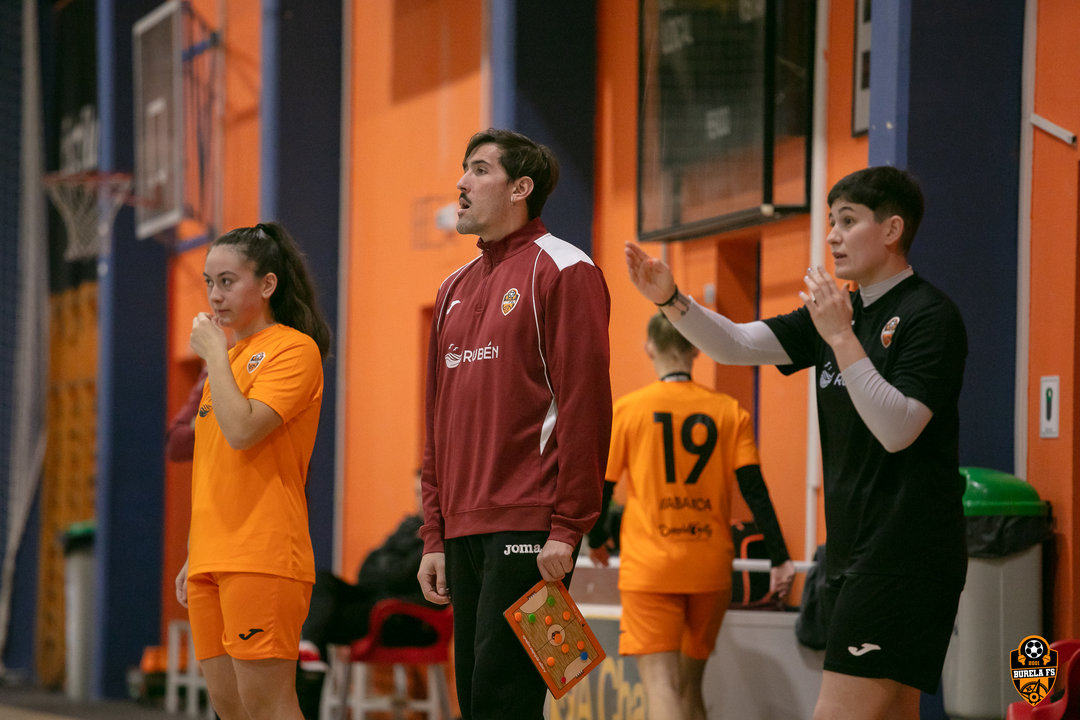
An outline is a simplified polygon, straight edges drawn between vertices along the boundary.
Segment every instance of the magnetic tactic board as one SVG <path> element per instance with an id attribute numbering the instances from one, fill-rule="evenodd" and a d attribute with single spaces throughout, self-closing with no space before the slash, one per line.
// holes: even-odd
<path id="1" fill-rule="evenodd" d="M 556 699 L 560 698 L 607 656 L 574 602 L 562 582 L 549 583 L 541 581 L 507 609 L 504 615 Z"/>

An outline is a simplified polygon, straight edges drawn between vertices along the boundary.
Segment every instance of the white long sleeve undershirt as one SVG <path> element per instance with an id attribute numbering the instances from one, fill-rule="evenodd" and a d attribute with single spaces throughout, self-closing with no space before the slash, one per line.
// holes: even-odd
<path id="1" fill-rule="evenodd" d="M 863 358 L 842 371 L 844 381 L 856 410 L 869 430 L 888 452 L 897 452 L 911 445 L 930 421 L 933 412 L 920 401 L 906 396 L 883 378 L 868 358 Z M 735 323 L 724 316 L 703 307 L 690 298 L 690 305 L 685 315 L 673 324 L 688 340 L 716 362 L 732 365 L 789 365 L 791 360 L 772 330 L 761 320 L 745 323 Z M 866 289 L 874 291 L 863 295 L 864 305 L 869 294 L 871 302 L 912 273 L 909 269 L 888 281 L 889 287 L 882 289 L 881 284 Z"/>
<path id="2" fill-rule="evenodd" d="M 868 357 L 863 357 L 841 372 L 853 404 L 866 426 L 888 452 L 895 453 L 908 447 L 917 439 L 932 417 L 930 408 L 918 400 L 906 396 L 882 377 Z"/>
<path id="3" fill-rule="evenodd" d="M 784 365 L 792 362 L 778 339 L 769 327 L 760 320 L 747 323 L 735 323 L 726 317 L 698 304 L 693 298 L 689 298 L 690 305 L 686 314 L 673 323 L 680 333 L 700 350 L 718 363 L 732 365 Z"/>

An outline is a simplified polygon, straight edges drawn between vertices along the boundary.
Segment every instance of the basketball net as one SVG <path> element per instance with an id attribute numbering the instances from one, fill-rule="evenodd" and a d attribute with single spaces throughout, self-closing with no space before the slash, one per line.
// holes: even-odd
<path id="1" fill-rule="evenodd" d="M 126 173 L 94 171 L 71 173 L 50 173 L 44 177 L 43 182 L 52 200 L 63 219 L 66 228 L 67 240 L 64 258 L 68 262 L 94 258 L 109 253 L 113 222 L 119 209 L 129 198 L 132 185 L 131 175 Z"/>

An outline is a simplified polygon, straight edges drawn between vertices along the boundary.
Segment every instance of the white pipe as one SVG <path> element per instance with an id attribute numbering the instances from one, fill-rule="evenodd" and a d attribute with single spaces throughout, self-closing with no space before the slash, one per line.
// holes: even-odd
<path id="1" fill-rule="evenodd" d="M 813 123 L 810 205 L 810 266 L 823 266 L 825 258 L 825 230 L 827 222 L 827 164 L 828 80 L 827 64 L 829 13 L 829 0 L 820 0 L 817 4 L 813 105 Z M 806 451 L 806 481 L 804 555 L 807 561 L 811 561 L 817 546 L 817 496 L 821 485 L 820 446 L 817 415 L 815 374 L 811 371 L 808 375 L 808 397 Z"/>
<path id="2" fill-rule="evenodd" d="M 746 558 L 735 558 L 733 561 L 733 570 L 736 571 L 762 572 L 766 573 L 771 570 L 771 563 L 769 559 Z M 812 561 L 796 561 L 793 562 L 795 572 L 806 573 L 817 564 Z"/>
<path id="3" fill-rule="evenodd" d="M 1058 139 L 1070 145 L 1075 145 L 1077 140 L 1076 134 L 1069 130 L 1031 111 L 1029 118 L 1031 124 Z"/>
<path id="4" fill-rule="evenodd" d="M 769 559 L 753 558 L 733 558 L 733 571 L 766 572 L 771 571 L 771 563 Z M 577 568 L 591 568 L 600 569 L 600 566 L 596 565 L 587 554 L 583 552 L 578 556 L 575 566 Z M 807 572 L 817 564 L 813 560 L 803 561 L 794 560 L 793 564 L 796 572 L 803 573 Z M 620 556 L 611 556 L 608 561 L 608 568 L 614 571 L 618 570 L 620 566 Z"/>
<path id="5" fill-rule="evenodd" d="M 1014 391 L 1014 475 L 1027 478 L 1028 449 L 1027 445 L 1028 423 L 1027 403 L 1029 374 L 1029 345 L 1031 212 L 1033 161 L 1033 127 L 1021 122 L 1017 242 L 1016 291 L 1016 349 Z M 1030 118 L 1034 113 L 1035 71 L 1036 60 L 1038 0 L 1027 0 L 1025 10 L 1022 67 L 1022 118 Z"/>

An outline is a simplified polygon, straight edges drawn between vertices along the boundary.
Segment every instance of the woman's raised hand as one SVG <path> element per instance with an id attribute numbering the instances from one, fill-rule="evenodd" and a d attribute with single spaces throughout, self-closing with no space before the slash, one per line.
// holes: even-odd
<path id="1" fill-rule="evenodd" d="M 662 260 L 649 256 L 635 243 L 627 242 L 625 246 L 625 253 L 630 279 L 641 294 L 655 304 L 663 303 L 669 299 L 675 291 L 676 284 L 671 269 Z"/>

